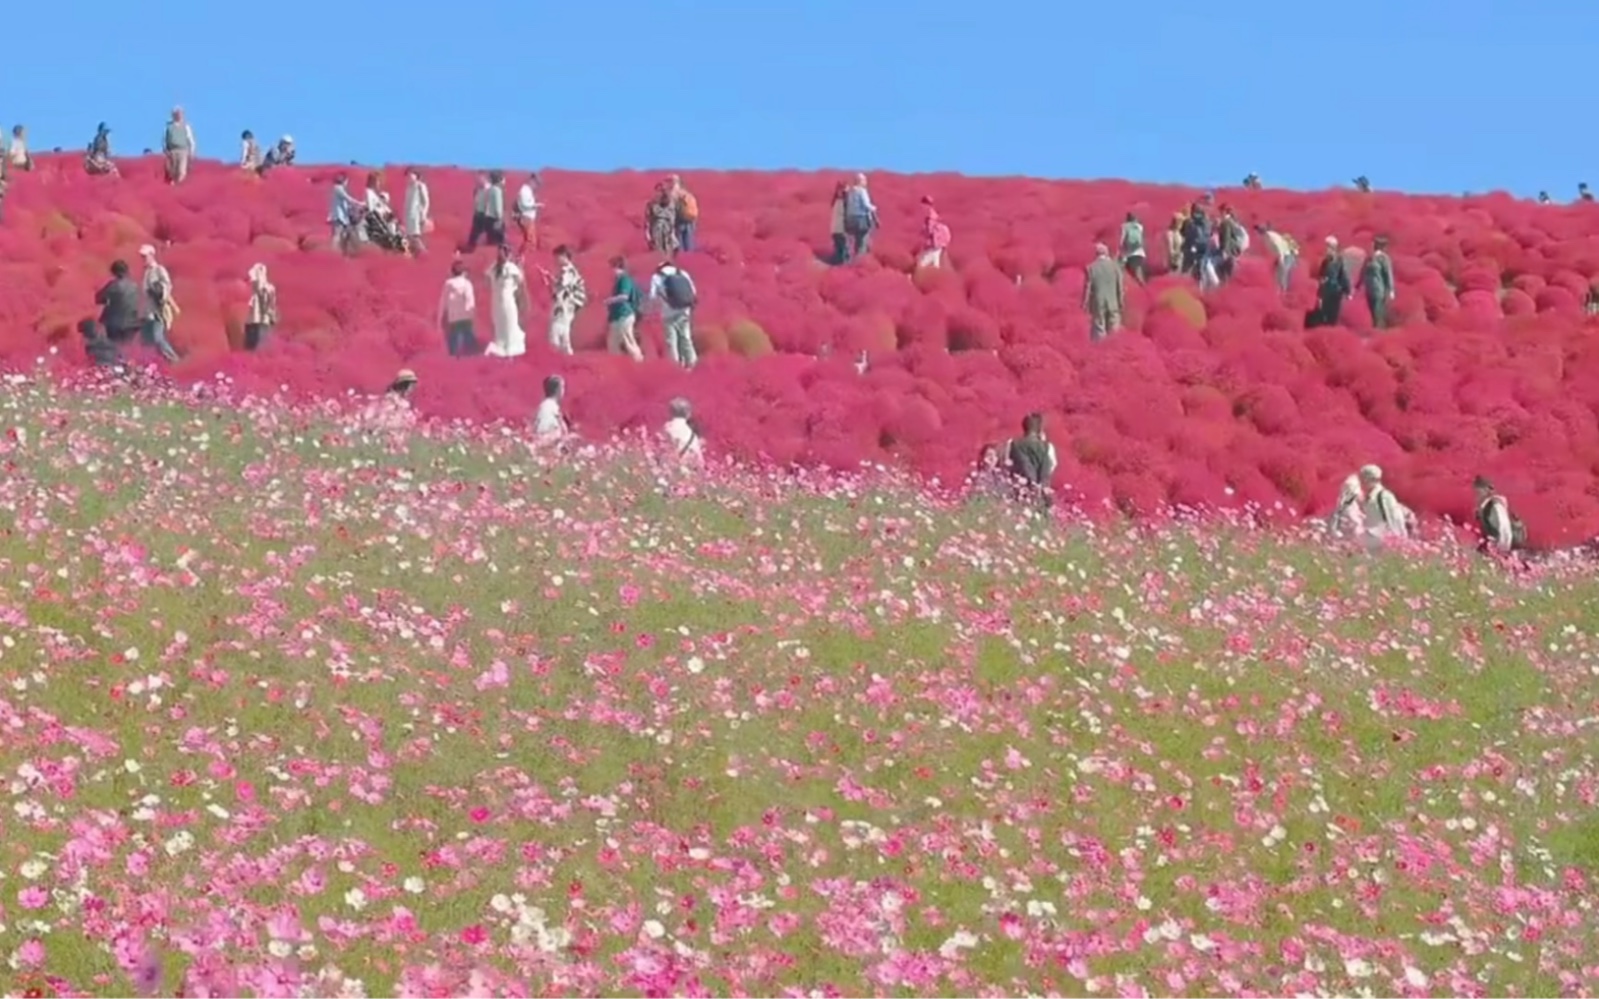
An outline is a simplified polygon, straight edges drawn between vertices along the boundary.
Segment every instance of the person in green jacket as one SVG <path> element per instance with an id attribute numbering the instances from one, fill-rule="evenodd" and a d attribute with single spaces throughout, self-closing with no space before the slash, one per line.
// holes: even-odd
<path id="1" fill-rule="evenodd" d="M 1381 330 L 1389 327 L 1389 308 L 1395 297 L 1395 281 L 1392 262 L 1387 251 L 1388 241 L 1386 237 L 1377 237 L 1374 242 L 1373 251 L 1363 264 L 1357 286 L 1363 288 L 1375 328 Z"/>
<path id="2" fill-rule="evenodd" d="M 641 298 L 640 291 L 637 284 L 628 272 L 625 258 L 617 255 L 611 261 L 615 276 L 611 294 L 606 300 L 608 329 L 607 342 L 609 353 L 625 353 L 636 361 L 643 361 L 643 356 L 636 335 L 636 324 Z"/>

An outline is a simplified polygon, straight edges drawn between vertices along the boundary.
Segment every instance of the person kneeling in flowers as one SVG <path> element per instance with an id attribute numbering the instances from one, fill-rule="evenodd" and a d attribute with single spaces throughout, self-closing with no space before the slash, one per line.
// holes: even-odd
<path id="1" fill-rule="evenodd" d="M 687 399 L 678 396 L 669 403 L 670 418 L 664 426 L 662 432 L 673 461 L 684 467 L 697 467 L 703 464 L 703 440 L 699 427 L 692 417 L 692 407 Z"/>
<path id="2" fill-rule="evenodd" d="M 561 401 L 564 396 L 564 379 L 556 374 L 545 378 L 543 384 L 544 397 L 535 413 L 533 430 L 536 444 L 541 445 L 558 443 L 571 434 L 572 430 L 570 423 L 562 412 Z"/>

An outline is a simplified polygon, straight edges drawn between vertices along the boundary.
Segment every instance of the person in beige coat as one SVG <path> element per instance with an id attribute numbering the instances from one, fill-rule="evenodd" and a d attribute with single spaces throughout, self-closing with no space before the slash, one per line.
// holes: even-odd
<path id="1" fill-rule="evenodd" d="M 1101 242 L 1095 246 L 1095 260 L 1087 266 L 1083 307 L 1089 313 L 1091 324 L 1091 339 L 1096 342 L 1101 341 L 1120 328 L 1125 301 L 1125 286 L 1123 269 L 1110 255 L 1108 247 Z"/>

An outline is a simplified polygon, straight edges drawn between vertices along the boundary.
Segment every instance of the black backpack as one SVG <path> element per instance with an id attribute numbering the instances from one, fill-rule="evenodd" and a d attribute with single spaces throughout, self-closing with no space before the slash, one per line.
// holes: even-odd
<path id="1" fill-rule="evenodd" d="M 1479 508 L 1479 526 L 1484 536 L 1496 542 L 1504 540 L 1496 537 L 1491 512 L 1495 503 L 1503 501 L 1502 497 L 1496 495 L 1483 502 Z M 1527 531 L 1524 522 L 1506 507 L 1511 530 L 1510 549 L 1514 551 L 1524 550 L 1527 543 Z"/>
<path id="2" fill-rule="evenodd" d="M 691 281 L 685 273 L 679 269 L 666 274 L 663 281 L 663 296 L 667 305 L 674 309 L 691 309 L 696 303 L 695 291 Z"/>

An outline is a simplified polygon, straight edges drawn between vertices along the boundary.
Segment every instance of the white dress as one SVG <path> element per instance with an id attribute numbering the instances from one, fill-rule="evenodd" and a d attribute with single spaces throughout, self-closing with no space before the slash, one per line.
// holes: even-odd
<path id="1" fill-rule="evenodd" d="M 499 357 L 518 357 L 526 352 L 526 335 L 520 323 L 518 295 L 525 282 L 523 272 L 516 264 L 507 262 L 499 275 L 491 268 L 488 275 L 491 292 L 491 306 L 493 329 L 493 341 L 485 350 L 485 355 Z"/>

